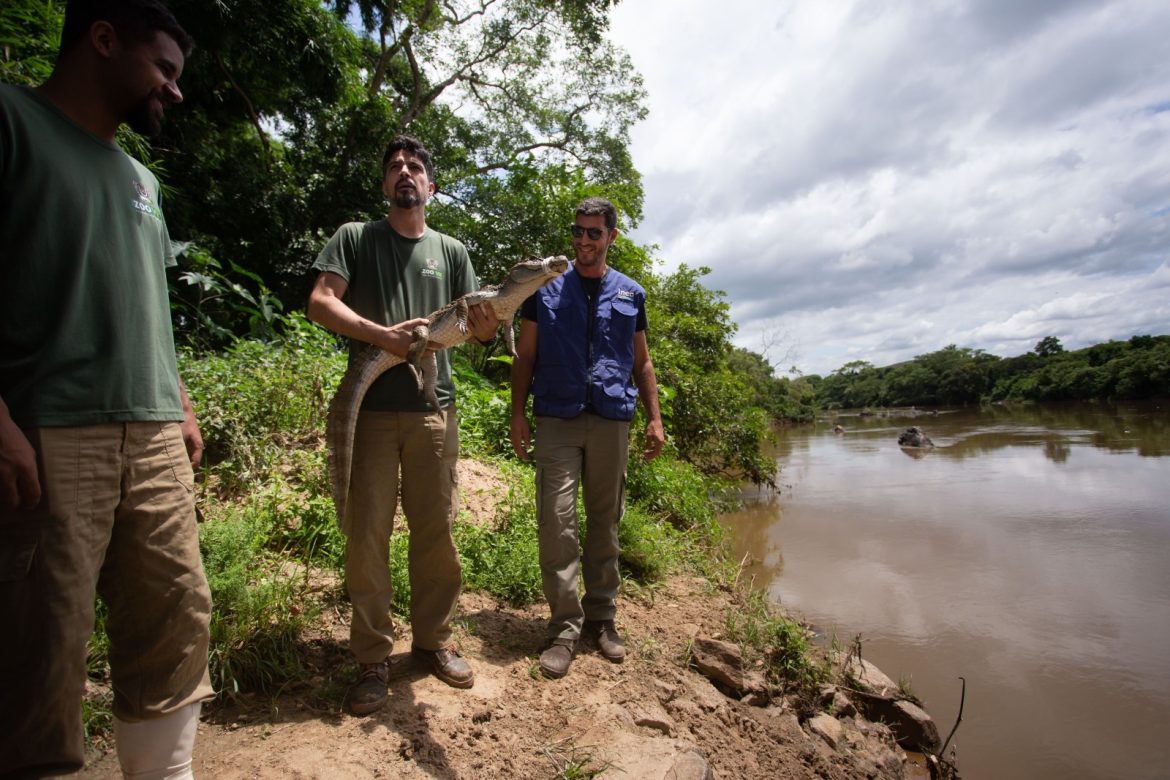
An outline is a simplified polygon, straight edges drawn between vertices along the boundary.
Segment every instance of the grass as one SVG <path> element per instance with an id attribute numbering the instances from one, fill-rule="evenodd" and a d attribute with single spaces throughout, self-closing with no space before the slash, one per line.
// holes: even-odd
<path id="1" fill-rule="evenodd" d="M 758 591 L 746 591 L 740 600 L 740 606 L 726 615 L 725 628 L 728 638 L 743 648 L 745 664 L 758 659 L 762 660 L 770 682 L 786 690 L 791 690 L 798 694 L 812 694 L 820 684 L 828 680 L 831 675 L 829 658 L 819 659 L 811 644 L 805 625 L 776 611 L 769 605 L 764 594 Z"/>
<path id="2" fill-rule="evenodd" d="M 581 780 L 598 776 L 616 766 L 611 762 L 596 763 L 592 749 L 576 746 L 571 740 L 565 739 L 545 747 L 544 752 L 551 762 L 556 773 L 552 776 L 558 780 Z"/>

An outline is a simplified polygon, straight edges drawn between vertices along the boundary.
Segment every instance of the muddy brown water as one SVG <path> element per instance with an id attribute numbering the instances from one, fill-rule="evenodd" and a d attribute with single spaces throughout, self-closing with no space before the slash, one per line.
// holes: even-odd
<path id="1" fill-rule="evenodd" d="M 960 676 L 968 682 L 962 721 L 953 739 L 963 778 L 1170 778 L 1170 402 L 1141 404 L 1077 404 L 840 416 L 779 431 L 775 454 L 781 469 L 778 494 L 751 493 L 747 509 L 722 517 L 740 557 L 750 554 L 746 573 L 776 601 L 799 611 L 825 634 L 847 644 L 860 634 L 863 655 L 895 679 L 905 679 L 931 712 L 944 738 L 954 725 L 960 702 Z M 898 447 L 898 434 L 912 424 L 922 428 L 937 446 L 916 452 Z"/>

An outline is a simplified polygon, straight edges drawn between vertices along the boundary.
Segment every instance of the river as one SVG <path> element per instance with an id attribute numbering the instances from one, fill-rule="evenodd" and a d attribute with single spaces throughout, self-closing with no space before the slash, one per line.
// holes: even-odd
<path id="1" fill-rule="evenodd" d="M 845 647 L 860 634 L 863 655 L 896 680 L 905 678 L 934 718 L 944 739 L 954 725 L 960 702 L 960 676 L 968 683 L 962 721 L 952 741 L 963 778 L 1164 778 L 1170 776 L 1170 402 L 940 410 L 933 413 L 891 412 L 886 416 L 844 415 L 778 431 L 779 492 L 752 494 L 745 510 L 722 517 L 740 557 L 750 554 L 746 573 L 780 605 L 794 609 Z M 936 447 L 916 452 L 897 446 L 898 434 L 913 424 L 924 430 Z"/>

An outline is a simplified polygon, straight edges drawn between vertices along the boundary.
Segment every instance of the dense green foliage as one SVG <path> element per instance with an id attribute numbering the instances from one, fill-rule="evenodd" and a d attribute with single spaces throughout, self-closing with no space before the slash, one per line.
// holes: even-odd
<path id="1" fill-rule="evenodd" d="M 342 222 L 375 218 L 384 213 L 379 160 L 386 142 L 395 133 L 408 132 L 422 139 L 435 155 L 440 196 L 431 211 L 430 223 L 463 239 L 484 278 L 492 278 L 525 254 L 551 254 L 568 219 L 566 207 L 587 192 L 586 181 L 606 191 L 633 221 L 641 214 L 641 188 L 627 151 L 629 127 L 644 113 L 642 83 L 625 55 L 601 39 L 608 17 L 593 4 L 522 0 L 496 2 L 402 3 L 301 0 L 210 2 L 203 0 L 176 0 L 171 6 L 198 43 L 183 75 L 184 105 L 170 112 L 162 141 L 175 194 L 166 209 L 173 236 L 204 245 L 212 255 L 257 271 L 284 302 L 299 302 L 305 293 L 306 269 L 325 239 Z"/>
<path id="2" fill-rule="evenodd" d="M 914 360 L 882 368 L 860 361 L 851 362 L 817 384 L 816 401 L 824 407 L 917 406 L 954 405 L 1002 401 L 1047 401 L 1113 399 L 1144 399 L 1170 396 L 1170 336 L 1141 335 L 1125 341 L 1110 341 L 1079 350 L 1066 351 L 1055 337 L 1043 338 L 1031 353 L 1011 358 L 1000 358 L 983 352 L 951 345 L 939 351 L 918 356 Z"/>

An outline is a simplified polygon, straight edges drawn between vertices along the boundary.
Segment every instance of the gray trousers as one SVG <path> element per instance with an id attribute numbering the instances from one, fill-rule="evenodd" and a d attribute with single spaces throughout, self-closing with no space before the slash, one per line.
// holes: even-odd
<path id="1" fill-rule="evenodd" d="M 615 614 L 615 598 L 620 586 L 618 524 L 624 512 L 625 477 L 629 446 L 629 423 L 607 419 L 586 412 L 573 419 L 536 417 L 535 451 L 540 560 L 544 594 L 551 610 L 547 632 L 548 638 L 579 638 L 584 620 L 612 620 Z M 586 515 L 586 530 L 579 542 L 577 495 L 580 483 Z M 583 570 L 585 593 L 583 600 L 578 595 L 579 561 Z"/>

